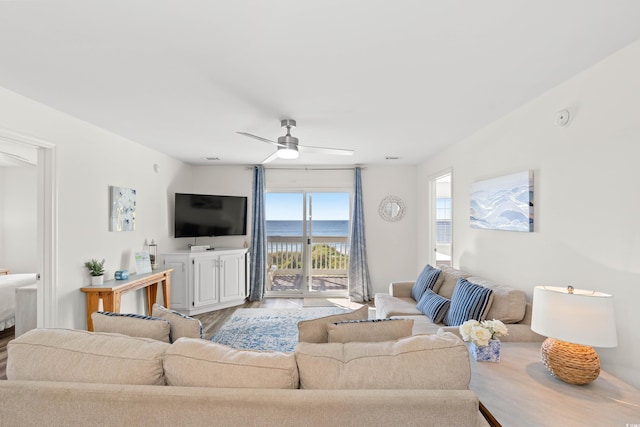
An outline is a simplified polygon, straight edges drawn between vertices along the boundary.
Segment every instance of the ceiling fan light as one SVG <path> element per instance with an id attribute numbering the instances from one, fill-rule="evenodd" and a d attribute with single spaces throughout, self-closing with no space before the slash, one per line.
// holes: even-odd
<path id="1" fill-rule="evenodd" d="M 298 151 L 294 149 L 288 148 L 279 148 L 277 152 L 277 156 L 282 159 L 286 159 L 290 160 L 299 158 L 298 157 Z"/>

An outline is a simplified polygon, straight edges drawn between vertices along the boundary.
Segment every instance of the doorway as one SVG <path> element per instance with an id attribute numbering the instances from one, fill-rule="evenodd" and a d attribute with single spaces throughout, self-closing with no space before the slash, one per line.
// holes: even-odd
<path id="1" fill-rule="evenodd" d="M 449 171 L 435 177 L 431 182 L 431 223 L 431 236 L 432 258 L 430 262 L 434 265 L 441 265 L 452 266 L 452 258 L 453 250 L 452 237 L 453 233 L 452 220 L 452 173 Z"/>
<path id="2" fill-rule="evenodd" d="M 349 192 L 329 191 L 295 191 L 291 192 L 266 192 L 266 216 L 268 271 L 266 296 L 296 296 L 300 297 L 319 296 L 326 297 L 330 296 L 345 297 L 348 291 L 347 275 L 349 258 L 348 245 L 351 198 Z"/>
<path id="3" fill-rule="evenodd" d="M 55 145 L 53 143 L 4 128 L 0 127 L 0 142 L 10 145 L 37 150 L 37 159 L 36 163 L 37 171 L 37 271 L 38 279 L 37 302 L 37 328 L 49 328 L 57 326 L 57 185 Z"/>

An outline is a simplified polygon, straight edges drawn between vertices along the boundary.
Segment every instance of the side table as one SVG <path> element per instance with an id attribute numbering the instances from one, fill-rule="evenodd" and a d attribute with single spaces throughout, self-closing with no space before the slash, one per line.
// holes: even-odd
<path id="1" fill-rule="evenodd" d="M 145 288 L 147 297 L 147 311 L 150 316 L 153 305 L 156 301 L 157 296 L 158 284 L 161 284 L 163 294 L 164 304 L 166 308 L 170 308 L 170 295 L 171 273 L 174 269 L 167 269 L 160 271 L 138 275 L 131 275 L 128 280 L 110 280 L 101 285 L 80 288 L 80 290 L 86 294 L 87 306 L 87 325 L 88 331 L 93 331 L 93 326 L 91 314 L 99 309 L 99 301 L 103 300 L 103 309 L 106 311 L 120 313 L 120 307 L 121 295 L 130 292 Z"/>
<path id="2" fill-rule="evenodd" d="M 590 384 L 581 386 L 569 384 L 555 378 L 551 375 L 540 359 L 540 343 L 517 343 L 503 342 L 501 346 L 500 363 L 477 362 L 471 358 L 471 369 L 472 373 L 470 389 L 478 395 L 481 403 L 498 424 L 493 425 L 514 426 L 619 426 L 623 427 L 640 425 L 640 390 L 601 370 L 600 377 Z"/>

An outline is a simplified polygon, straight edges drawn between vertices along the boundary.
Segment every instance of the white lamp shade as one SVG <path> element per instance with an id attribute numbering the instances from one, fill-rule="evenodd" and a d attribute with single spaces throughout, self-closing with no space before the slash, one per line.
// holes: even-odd
<path id="1" fill-rule="evenodd" d="M 617 347 L 617 338 L 612 295 L 603 293 L 576 289 L 571 294 L 566 288 L 546 286 L 538 286 L 534 288 L 531 330 L 540 334 L 558 340 L 580 345 L 600 347 Z"/>

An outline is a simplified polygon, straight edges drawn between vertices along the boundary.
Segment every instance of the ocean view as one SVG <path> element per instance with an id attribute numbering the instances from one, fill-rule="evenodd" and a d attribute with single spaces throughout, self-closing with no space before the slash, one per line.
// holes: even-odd
<path id="1" fill-rule="evenodd" d="M 312 222 L 312 234 L 315 236 L 348 236 L 349 232 L 349 220 L 317 220 Z M 267 236 L 301 236 L 303 228 L 303 221 L 283 220 L 266 220 L 266 226 Z"/>

